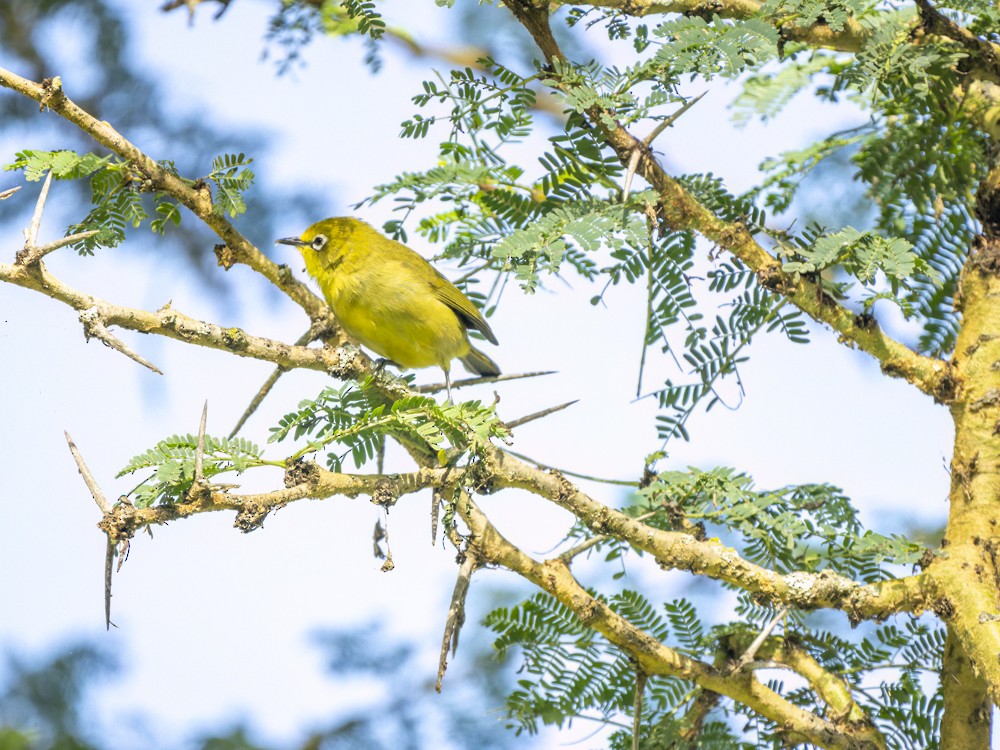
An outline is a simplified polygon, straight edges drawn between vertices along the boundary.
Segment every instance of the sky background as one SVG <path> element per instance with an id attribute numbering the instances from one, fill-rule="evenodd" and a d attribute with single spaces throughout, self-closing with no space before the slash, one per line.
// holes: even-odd
<path id="1" fill-rule="evenodd" d="M 118 628 L 103 632 L 103 537 L 94 527 L 100 516 L 67 450 L 62 430 L 68 430 L 109 498 L 128 491 L 137 480 L 113 476 L 133 456 L 169 434 L 196 432 L 202 403 L 209 401 L 209 433 L 227 434 L 272 367 L 198 348 L 123 332 L 120 337 L 166 372 L 158 377 L 95 341 L 86 344 L 74 312 L 34 292 L 0 285 L 0 386 L 5 397 L 0 449 L 6 478 L 0 519 L 0 650 L 36 658 L 83 637 L 118 652 L 127 670 L 95 691 L 92 704 L 108 733 L 126 739 L 148 732 L 166 745 L 229 722 L 248 722 L 265 742 L 294 742 L 305 729 L 353 706 L 379 699 L 379 685 L 331 681 L 311 633 L 379 620 L 387 633 L 421 643 L 421 665 L 431 681 L 455 570 L 453 550 L 430 545 L 428 495 L 407 496 L 391 513 L 390 532 L 396 569 L 385 575 L 371 553 L 371 531 L 379 513 L 365 498 L 296 503 L 270 516 L 261 530 L 246 536 L 232 529 L 232 513 L 207 514 L 138 536 L 114 586 L 113 619 Z M 123 3 L 133 36 L 131 55 L 164 84 L 167 109 L 209 119 L 219 128 L 254 125 L 271 138 L 271 149 L 256 158 L 257 181 L 309 192 L 326 216 L 340 215 L 402 170 L 426 169 L 436 161 L 436 142 L 398 139 L 399 124 L 415 111 L 410 99 L 436 63 L 387 47 L 379 75 L 365 69 L 361 44 L 320 38 L 304 50 L 304 65 L 279 78 L 273 60 L 262 60 L 263 35 L 273 3 L 239 0 L 215 23 L 208 12 L 160 14 L 153 3 Z M 691 443 L 672 443 L 661 468 L 732 466 L 752 474 L 761 488 L 804 482 L 832 482 L 856 500 L 866 523 L 885 534 L 944 524 L 951 436 L 948 413 L 903 382 L 882 377 L 876 364 L 816 328 L 812 346 L 797 346 L 775 336 L 758 340 L 742 373 L 746 394 L 738 411 L 719 408 L 690 422 Z M 641 288 L 610 289 L 603 307 L 588 302 L 599 289 L 571 275 L 528 297 L 511 285 L 491 323 L 501 344 L 487 351 L 508 372 L 554 369 L 558 375 L 467 390 L 464 398 L 501 396 L 500 416 L 508 420 L 575 398 L 575 407 L 516 431 L 514 449 L 549 465 L 609 478 L 636 479 L 645 455 L 658 448 L 652 400 L 633 401 L 642 336 L 644 300 Z M 179 267 L 172 246 L 141 229 L 123 246 L 86 259 L 64 250 L 49 256 L 45 265 L 65 283 L 118 304 L 155 309 L 168 302 L 185 314 L 291 342 L 308 326 L 301 309 L 269 292 L 263 279 L 238 266 L 225 275 L 233 294 L 222 298 Z M 858 112 L 799 99 L 774 124 L 735 129 L 726 110 L 738 88 L 717 86 L 656 143 L 672 173 L 714 171 L 735 193 L 754 184 L 760 160 L 858 120 Z M 567 514 L 525 493 L 505 492 L 481 501 L 502 532 L 537 557 L 552 549 L 570 526 Z M 269 425 L 330 382 L 316 373 L 292 373 L 283 379 L 243 432 L 262 445 Z M 386 17 L 425 41 L 448 47 L 453 15 L 430 2 L 386 4 Z M 491 570 L 474 579 L 464 640 L 501 590 L 528 592 L 512 575 Z M 45 112 L 34 140 L 0 130 L 0 156 L 6 164 L 20 148 L 58 148 L 70 126 Z M 68 96 L 87 84 L 87 71 L 68 23 L 61 76 Z M 6 205 L 0 215 L 0 255 L 10 263 L 23 238 Z M 667 592 L 684 589 L 684 575 L 656 573 L 633 561 L 629 572 Z M 57 213 L 63 184 L 54 184 L 41 241 L 63 234 Z M 302 263 L 292 247 L 264 245 L 261 250 L 298 271 Z M 245 492 L 277 487 L 279 473 L 239 478 Z M 555 748 L 594 729 L 578 724 L 569 735 L 544 734 L 540 746 Z M 585 489 L 610 504 L 623 500 L 621 488 L 585 482 Z M 358 213 L 376 226 L 394 216 L 387 201 Z M 411 227 L 410 245 L 428 257 L 436 252 Z M 12 200 L 33 205 L 39 185 L 32 182 Z M 648 386 L 669 370 L 665 361 L 647 367 Z M 24 183 L 19 173 L 0 174 L 0 190 Z M 448 680 L 470 667 L 460 648 Z M 302 233 L 301 219 L 278 230 L 274 238 Z M 407 470 L 405 458 L 391 454 L 389 470 Z M 545 141 L 536 136 L 521 148 L 536 154 Z M 438 382 L 440 374 L 426 369 L 417 382 Z M 615 55 L 594 29 L 591 44 Z M 281 444 L 268 449 L 273 458 L 292 452 Z M 205 231 L 205 254 L 216 240 Z"/>

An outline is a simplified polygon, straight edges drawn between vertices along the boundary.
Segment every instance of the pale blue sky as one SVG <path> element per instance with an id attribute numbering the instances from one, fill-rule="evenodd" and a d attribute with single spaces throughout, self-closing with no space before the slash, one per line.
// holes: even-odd
<path id="1" fill-rule="evenodd" d="M 84 633 L 122 653 L 129 672 L 96 694 L 101 717 L 127 736 L 127 714 L 151 716 L 156 738 L 176 740 L 229 719 L 244 717 L 269 740 L 287 740 L 357 697 L 322 674 L 322 655 L 307 639 L 318 628 L 384 618 L 390 631 L 415 637 L 427 645 L 426 668 L 430 676 L 454 574 L 453 552 L 429 545 L 428 497 L 408 497 L 391 514 L 395 571 L 384 575 L 370 553 L 375 510 L 364 498 L 298 503 L 271 516 L 262 530 L 245 536 L 233 530 L 231 513 L 195 518 L 138 537 L 114 588 L 113 614 L 118 630 L 103 631 L 102 573 L 104 537 L 96 531 L 97 512 L 66 449 L 62 431 L 69 430 L 109 497 L 129 490 L 134 480 L 112 478 L 130 456 L 169 434 L 195 431 L 203 401 L 210 402 L 209 431 L 227 432 L 271 366 L 125 332 L 122 337 L 166 372 L 161 379 L 94 341 L 86 345 L 74 313 L 38 294 L 0 286 L 0 341 L 5 417 L 0 443 L 7 485 L 0 508 L 0 601 L 11 603 L 0 616 L 0 645 L 37 654 Z M 406 141 L 396 138 L 430 63 L 387 51 L 383 73 L 373 76 L 364 69 L 360 45 L 320 38 L 305 51 L 306 67 L 280 79 L 261 57 L 263 29 L 273 3 L 240 1 L 218 23 L 202 12 L 190 28 L 182 11 L 165 16 L 148 4 L 126 4 L 138 35 L 134 52 L 140 63 L 164 77 L 174 107 L 223 123 L 255 122 L 275 135 L 275 150 L 257 164 L 258 180 L 313 189 L 329 215 L 339 214 L 399 171 L 433 165 L 436 140 Z M 762 487 L 823 480 L 840 486 L 863 507 L 863 517 L 881 533 L 905 532 L 902 522 L 941 523 L 945 514 L 951 434 L 948 413 L 904 383 L 881 377 L 875 364 L 817 330 L 814 345 L 801 348 L 775 337 L 758 341 L 742 376 L 748 395 L 738 412 L 717 409 L 692 421 L 692 443 L 672 443 L 666 467 L 729 465 L 750 472 Z M 550 465 L 616 478 L 636 478 L 646 454 L 657 448 L 652 402 L 632 403 L 643 322 L 642 290 L 619 286 L 606 295 L 606 308 L 588 304 L 595 288 L 571 278 L 572 289 L 553 279 L 548 290 L 526 298 L 511 287 L 492 323 L 502 346 L 489 352 L 507 372 L 555 368 L 559 375 L 480 389 L 481 399 L 500 392 L 502 417 L 513 418 L 574 398 L 582 399 L 573 409 L 517 431 L 514 448 Z M 222 311 L 203 289 L 128 244 L 86 259 L 63 250 L 46 263 L 65 282 L 117 303 L 156 309 L 167 301 L 190 315 L 290 341 L 307 326 L 300 309 L 285 301 L 262 303 L 266 282 L 237 267 L 239 314 Z M 657 143 L 671 171 L 715 171 L 736 190 L 752 185 L 759 160 L 835 127 L 831 119 L 852 117 L 803 99 L 773 126 L 733 130 L 725 110 L 737 89 L 716 88 Z M 536 555 L 550 549 L 568 528 L 567 514 L 522 493 L 504 493 L 482 501 L 502 531 Z M 312 372 L 287 375 L 245 431 L 263 443 L 268 424 L 329 382 Z M 390 4 L 389 19 L 441 43 L 448 13 L 430 2 Z M 1 226 L 0 243 L 7 263 L 19 247 L 21 226 Z M 619 489 L 588 483 L 587 490 L 611 503 L 621 500 Z M 15 149 L 36 144 L 13 142 L 0 129 L 0 156 L 8 162 Z M 387 201 L 362 215 L 376 226 L 392 215 Z M 245 490 L 272 488 L 280 476 L 246 477 Z M 293 249 L 265 247 L 272 257 L 301 268 Z M 78 66 L 57 71 L 72 97 Z M 428 256 L 435 251 L 411 231 L 411 245 Z M 65 227 L 45 223 L 42 238 L 55 238 Z M 16 199 L 33 202 L 38 185 L 30 184 Z M 0 189 L 18 183 L 17 174 L 0 175 Z M 304 227 L 287 225 L 276 236 L 297 235 Z M 423 371 L 419 382 L 437 382 L 437 372 Z M 511 576 L 491 571 L 487 577 L 514 583 Z M 584 737 L 592 728 L 579 726 L 570 736 Z M 571 738 L 552 736 L 551 748 Z"/>

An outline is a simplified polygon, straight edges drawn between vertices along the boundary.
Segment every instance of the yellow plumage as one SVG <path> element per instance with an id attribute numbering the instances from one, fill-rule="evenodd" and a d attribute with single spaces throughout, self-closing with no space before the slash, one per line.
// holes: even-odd
<path id="1" fill-rule="evenodd" d="M 363 345 L 404 368 L 442 367 L 448 380 L 451 361 L 458 357 L 471 372 L 486 376 L 500 375 L 499 366 L 469 343 L 468 329 L 477 329 L 495 345 L 497 340 L 485 319 L 472 302 L 422 257 L 402 244 L 384 236 L 360 220 L 343 217 L 326 219 L 310 226 L 300 237 L 283 239 L 277 242 L 298 246 L 303 255 L 308 273 L 317 280 L 330 307 L 346 331 Z"/>

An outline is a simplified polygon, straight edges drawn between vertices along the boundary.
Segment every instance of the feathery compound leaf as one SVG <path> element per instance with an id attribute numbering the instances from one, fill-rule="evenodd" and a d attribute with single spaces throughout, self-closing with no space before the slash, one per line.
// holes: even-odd
<path id="1" fill-rule="evenodd" d="M 326 462 L 331 471 L 343 471 L 343 459 L 350 453 L 357 468 L 374 458 L 386 435 L 404 436 L 425 444 L 439 452 L 451 449 L 468 450 L 474 453 L 493 439 L 507 440 L 507 430 L 496 414 L 494 406 L 484 407 L 477 400 L 442 406 L 430 397 L 416 396 L 395 401 L 388 409 L 382 404 L 373 407 L 366 395 L 368 385 L 360 387 L 325 388 L 315 400 L 302 400 L 296 411 L 285 415 L 271 431 L 269 442 L 282 441 L 291 435 L 295 439 L 309 436 L 308 444 L 292 457 L 297 458 L 307 453 L 326 449 L 335 444 L 346 448 L 343 452 L 327 451 Z"/>
<path id="2" fill-rule="evenodd" d="M 232 219 L 246 211 L 246 202 L 243 195 L 252 185 L 255 178 L 254 172 L 248 167 L 254 160 L 242 154 L 226 154 L 213 158 L 212 170 L 205 178 L 215 183 L 216 187 L 212 209 L 216 215 L 228 215 Z"/>
<path id="3" fill-rule="evenodd" d="M 150 449 L 133 457 L 117 474 L 116 478 L 147 469 L 154 469 L 153 473 L 145 478 L 128 495 L 134 498 L 134 505 L 140 507 L 181 502 L 194 481 L 194 469 L 198 440 L 197 436 L 189 434 L 183 436 L 175 435 L 160 441 Z M 203 473 L 206 480 L 224 472 L 233 471 L 240 473 L 250 468 L 276 463 L 264 460 L 260 447 L 243 438 L 220 438 L 204 435 Z"/>

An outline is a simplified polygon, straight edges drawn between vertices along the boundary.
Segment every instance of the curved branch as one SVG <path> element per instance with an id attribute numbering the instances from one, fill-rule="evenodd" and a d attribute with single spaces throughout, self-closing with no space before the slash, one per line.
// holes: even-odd
<path id="1" fill-rule="evenodd" d="M 672 0 L 665 2 L 654 0 L 587 0 L 582 3 L 575 0 L 553 0 L 552 6 L 570 5 L 576 7 L 584 5 L 615 10 L 627 15 L 638 17 L 672 14 L 703 17 L 709 20 L 716 16 L 728 19 L 740 20 L 758 16 L 764 4 L 758 0 Z M 854 18 L 849 18 L 841 30 L 835 30 L 825 23 L 819 22 L 799 27 L 786 14 L 763 17 L 775 26 L 785 41 L 799 42 L 812 46 L 853 53 L 860 51 L 872 34 Z"/>
<path id="2" fill-rule="evenodd" d="M 329 320 L 332 330 L 336 330 L 325 304 L 304 285 L 287 272 L 287 268 L 273 262 L 237 231 L 227 219 L 214 212 L 211 192 L 207 186 L 185 180 L 161 166 L 118 132 L 107 122 L 99 120 L 78 106 L 63 93 L 61 81 L 58 77 L 46 79 L 39 84 L 0 67 L 0 86 L 13 90 L 39 103 L 40 107 L 49 109 L 75 125 L 112 152 L 129 162 L 130 166 L 145 178 L 153 189 L 171 196 L 183 204 L 223 240 L 230 251 L 227 255 L 228 261 L 242 263 L 264 276 L 305 310 L 312 320 Z"/>
<path id="3" fill-rule="evenodd" d="M 601 633 L 611 642 L 636 659 L 646 675 L 671 675 L 694 682 L 706 690 L 726 696 L 747 706 L 784 728 L 789 739 L 831 748 L 885 748 L 885 741 L 874 728 L 866 724 L 839 723 L 825 719 L 795 705 L 764 685 L 750 672 L 728 672 L 684 655 L 660 642 L 611 609 L 606 603 L 592 596 L 575 578 L 566 564 L 558 558 L 539 563 L 502 536 L 466 493 L 461 493 L 457 509 L 471 530 L 471 541 L 484 560 L 508 568 L 547 592 L 572 610 L 584 625 Z"/>
<path id="4" fill-rule="evenodd" d="M 885 374 L 903 378 L 939 401 L 947 403 L 953 399 L 957 386 L 951 367 L 947 361 L 921 355 L 889 336 L 872 320 L 858 316 L 825 293 L 819 283 L 784 272 L 780 261 L 757 242 L 743 223 L 724 221 L 705 208 L 676 180 L 665 171 L 650 149 L 617 122 L 613 113 L 595 105 L 585 111 L 593 126 L 600 131 L 623 165 L 629 164 L 637 149 L 641 152 L 637 170 L 659 195 L 658 214 L 671 229 L 696 231 L 733 255 L 755 272 L 761 285 L 783 296 L 816 321 L 834 328 L 842 342 L 860 349 L 879 361 Z M 547 10 L 533 6 L 525 0 L 504 0 L 505 4 L 532 35 L 548 63 L 563 57 L 549 25 Z"/>
<path id="5" fill-rule="evenodd" d="M 94 332 L 96 327 L 106 330 L 110 325 L 143 333 L 156 334 L 188 343 L 229 352 L 238 356 L 262 360 L 290 368 L 301 368 L 326 372 L 342 379 L 356 379 L 373 372 L 374 368 L 368 357 L 355 347 L 349 346 L 317 348 L 291 345 L 271 339 L 251 335 L 236 327 L 224 327 L 189 317 L 167 305 L 154 312 L 113 304 L 74 289 L 63 283 L 48 271 L 42 263 L 26 266 L 0 263 L 0 280 L 40 292 L 79 311 L 87 331 Z M 378 379 L 380 391 L 393 399 L 410 393 L 401 381 L 383 372 Z"/>
<path id="6" fill-rule="evenodd" d="M 828 571 L 813 574 L 798 572 L 783 575 L 745 560 L 733 549 L 717 541 L 701 541 L 691 534 L 654 528 L 592 499 L 555 471 L 544 472 L 499 451 L 498 485 L 517 487 L 547 498 L 570 512 L 598 534 L 609 534 L 651 554 L 663 569 L 678 569 L 726 582 L 762 597 L 775 604 L 808 610 L 826 608 L 842 610 L 855 622 L 865 619 L 882 619 L 900 612 L 918 613 L 935 605 L 936 589 L 925 573 L 866 585 Z"/>

